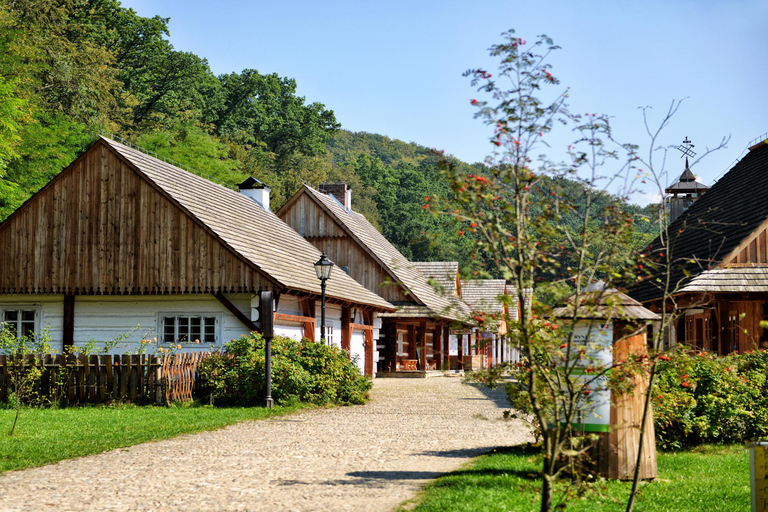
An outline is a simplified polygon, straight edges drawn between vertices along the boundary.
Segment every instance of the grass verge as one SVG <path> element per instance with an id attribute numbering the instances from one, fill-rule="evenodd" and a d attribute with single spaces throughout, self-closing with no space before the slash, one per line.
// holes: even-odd
<path id="1" fill-rule="evenodd" d="M 241 421 L 263 419 L 296 411 L 302 407 L 248 408 L 222 408 L 187 406 L 155 407 L 119 406 L 115 407 L 91 407 L 59 409 L 43 409 L 29 408 L 23 410 L 14 436 L 7 435 L 15 413 L 12 409 L 0 410 L 0 472 L 44 465 L 66 459 L 83 456 L 154 440 L 166 439 L 183 434 L 211 430 Z"/>
<path id="2" fill-rule="evenodd" d="M 658 454 L 658 479 L 641 485 L 635 508 L 637 512 L 667 512 L 671 511 L 702 512 L 749 510 L 750 504 L 749 459 L 748 451 L 743 445 L 726 446 L 704 446 L 693 450 Z M 439 478 L 428 485 L 418 498 L 403 505 L 400 510 L 433 511 L 539 511 L 540 481 L 537 474 L 541 460 L 536 450 L 528 446 L 506 448 L 480 457 L 463 468 Z M 631 483 L 611 481 L 596 486 L 596 490 L 581 497 L 572 497 L 567 500 L 565 510 L 576 512 L 624 511 Z M 555 503 L 564 502 L 565 484 L 559 484 L 555 494 Z"/>

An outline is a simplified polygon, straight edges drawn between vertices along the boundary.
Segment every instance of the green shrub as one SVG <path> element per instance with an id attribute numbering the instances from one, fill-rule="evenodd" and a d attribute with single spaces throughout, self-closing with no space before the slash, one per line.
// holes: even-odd
<path id="1" fill-rule="evenodd" d="M 768 433 L 768 352 L 762 351 L 724 356 L 718 356 L 706 353 L 689 354 L 680 348 L 665 361 L 659 362 L 657 386 L 654 391 L 654 418 L 658 445 L 665 449 L 686 447 L 707 443 L 734 443 L 764 438 Z"/>
<path id="2" fill-rule="evenodd" d="M 275 337 L 272 342 L 272 396 L 277 404 L 286 405 L 300 402 L 319 405 L 338 404 L 363 404 L 367 399 L 373 382 L 361 375 L 358 369 L 349 359 L 347 352 L 337 348 L 304 340 L 300 342 L 287 338 Z M 265 387 L 265 362 L 264 339 L 259 333 L 228 342 L 222 351 L 215 352 L 201 364 L 199 370 L 207 392 L 216 403 L 230 405 L 261 405 L 264 399 Z"/>

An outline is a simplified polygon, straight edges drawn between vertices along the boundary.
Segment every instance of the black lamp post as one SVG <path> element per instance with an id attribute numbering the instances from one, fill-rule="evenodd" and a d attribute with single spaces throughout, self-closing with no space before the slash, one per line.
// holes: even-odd
<path id="1" fill-rule="evenodd" d="M 321 281 L 321 342 L 325 345 L 325 304 L 326 300 L 325 298 L 326 282 L 330 277 L 332 269 L 334 265 L 330 260 L 328 260 L 324 252 L 323 252 L 321 257 L 314 265 L 318 279 Z"/>
<path id="2" fill-rule="evenodd" d="M 264 291 L 260 292 L 259 315 L 263 335 L 265 342 L 265 408 L 273 408 L 274 402 L 271 395 L 272 381 L 272 364 L 271 343 L 274 336 L 274 297 L 272 291 Z"/>

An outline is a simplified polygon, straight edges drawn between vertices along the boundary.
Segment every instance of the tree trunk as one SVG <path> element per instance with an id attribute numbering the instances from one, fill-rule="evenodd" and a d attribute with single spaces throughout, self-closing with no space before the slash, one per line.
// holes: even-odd
<path id="1" fill-rule="evenodd" d="M 545 473 L 542 476 L 541 509 L 540 507 L 540 512 L 551 512 L 552 506 L 552 495 L 553 493 L 551 476 Z"/>

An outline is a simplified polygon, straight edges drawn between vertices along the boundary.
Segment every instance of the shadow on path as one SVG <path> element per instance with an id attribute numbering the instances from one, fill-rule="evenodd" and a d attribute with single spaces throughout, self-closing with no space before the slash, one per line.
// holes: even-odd
<path id="1" fill-rule="evenodd" d="M 497 388 L 492 389 L 484 385 L 469 383 L 468 384 L 484 394 L 486 398 L 462 398 L 462 400 L 492 400 L 496 406 L 501 409 L 510 409 L 511 407 L 506 394 L 505 388 L 507 383 L 504 380 Z"/>

